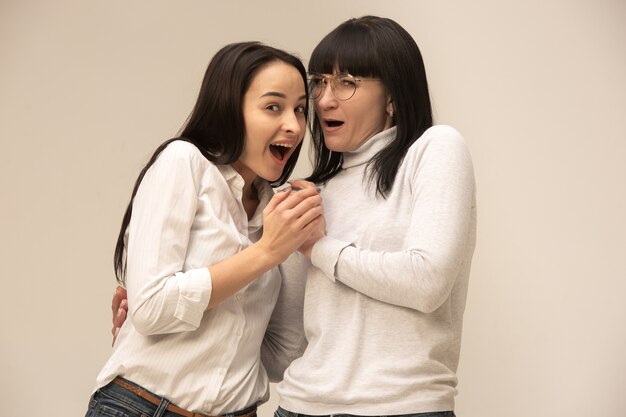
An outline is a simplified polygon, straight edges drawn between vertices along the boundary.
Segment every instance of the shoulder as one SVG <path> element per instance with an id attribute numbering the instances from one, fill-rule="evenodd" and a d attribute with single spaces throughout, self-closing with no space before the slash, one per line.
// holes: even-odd
<path id="1" fill-rule="evenodd" d="M 193 170 L 197 170 L 206 171 L 206 170 L 218 172 L 217 167 L 204 156 L 197 146 L 189 142 L 182 140 L 175 140 L 171 142 L 163 149 L 158 157 L 162 164 L 182 166 L 187 166 Z"/>
<path id="2" fill-rule="evenodd" d="M 464 138 L 455 128 L 445 125 L 437 125 L 429 128 L 412 144 L 405 158 L 404 163 L 406 169 L 414 174 L 419 171 L 428 166 L 438 169 L 450 169 L 462 171 L 468 170 L 469 171 L 473 170 L 471 156 L 467 145 Z"/>
<path id="3" fill-rule="evenodd" d="M 408 154 L 409 160 L 422 157 L 425 153 L 432 154 L 445 154 L 451 152 L 457 152 L 468 153 L 469 151 L 464 138 L 455 128 L 447 125 L 435 125 L 426 130 L 411 146 Z"/>
<path id="4" fill-rule="evenodd" d="M 193 160 L 198 159 L 198 157 L 204 158 L 198 148 L 193 144 L 189 142 L 182 140 L 174 140 L 166 146 L 161 153 L 160 158 L 172 160 Z"/>
<path id="5" fill-rule="evenodd" d="M 162 150 L 150 170 L 159 172 L 163 175 L 180 180 L 184 177 L 188 178 L 192 178 L 194 183 L 199 186 L 203 183 L 212 182 L 217 178 L 221 178 L 222 176 L 217 166 L 208 160 L 194 144 L 183 140 L 174 140 L 166 145 Z"/>
<path id="6" fill-rule="evenodd" d="M 419 142 L 426 143 L 435 142 L 440 143 L 447 143 L 461 145 L 466 146 L 465 141 L 461 134 L 453 127 L 448 125 L 434 125 L 425 131 L 422 135 L 417 141 L 418 144 Z"/>

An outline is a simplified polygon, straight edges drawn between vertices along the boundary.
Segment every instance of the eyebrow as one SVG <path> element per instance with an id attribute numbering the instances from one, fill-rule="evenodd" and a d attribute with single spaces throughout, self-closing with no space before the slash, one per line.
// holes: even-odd
<path id="1" fill-rule="evenodd" d="M 270 91 L 261 95 L 260 98 L 267 97 L 277 97 L 285 99 L 288 97 L 284 94 L 283 93 Z M 306 94 L 299 97 L 299 100 L 306 99 Z"/>

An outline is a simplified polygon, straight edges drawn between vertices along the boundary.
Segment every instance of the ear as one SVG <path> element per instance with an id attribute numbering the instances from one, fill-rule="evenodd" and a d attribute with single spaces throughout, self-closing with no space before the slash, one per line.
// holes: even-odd
<path id="1" fill-rule="evenodd" d="M 390 118 L 393 118 L 394 112 L 394 107 L 393 102 L 390 96 L 387 97 L 387 102 L 386 111 Z"/>

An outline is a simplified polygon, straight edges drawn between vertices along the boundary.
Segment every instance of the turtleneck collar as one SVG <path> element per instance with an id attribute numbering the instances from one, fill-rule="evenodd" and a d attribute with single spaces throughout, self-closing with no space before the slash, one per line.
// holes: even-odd
<path id="1" fill-rule="evenodd" d="M 360 147 L 353 151 L 343 152 L 343 161 L 342 168 L 345 169 L 364 164 L 370 161 L 372 157 L 385 147 L 390 142 L 396 137 L 397 128 L 394 126 L 373 136 L 364 142 Z"/>

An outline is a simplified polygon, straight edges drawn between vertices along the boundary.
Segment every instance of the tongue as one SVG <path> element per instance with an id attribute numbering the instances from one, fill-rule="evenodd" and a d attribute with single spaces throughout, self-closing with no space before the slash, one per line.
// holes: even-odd
<path id="1" fill-rule="evenodd" d="M 283 159 L 283 153 L 279 150 L 277 146 L 274 146 L 270 145 L 270 152 L 278 159 L 282 161 Z"/>

